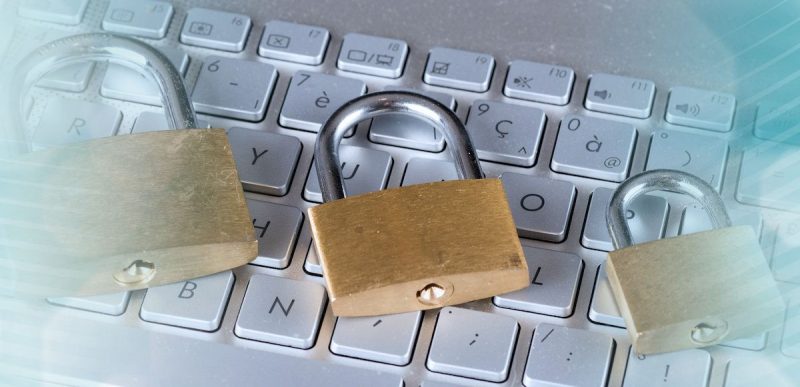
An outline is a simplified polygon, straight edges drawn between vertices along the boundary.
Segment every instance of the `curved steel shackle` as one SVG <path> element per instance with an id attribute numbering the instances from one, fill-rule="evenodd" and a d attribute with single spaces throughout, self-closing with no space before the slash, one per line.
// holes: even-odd
<path id="1" fill-rule="evenodd" d="M 686 194 L 698 201 L 708 214 L 713 228 L 717 229 L 731 226 L 731 221 L 721 198 L 717 192 L 705 181 L 691 174 L 675 170 L 658 169 L 641 173 L 626 180 L 613 193 L 606 215 L 609 233 L 615 250 L 633 245 L 632 233 L 626 222 L 626 210 L 625 205 L 631 203 L 638 197 L 649 192 L 660 190 Z"/>
<path id="2" fill-rule="evenodd" d="M 319 177 L 321 191 L 324 202 L 345 198 L 344 182 L 338 155 L 339 144 L 347 131 L 360 122 L 386 113 L 398 113 L 420 118 L 442 131 L 447 144 L 451 149 L 451 153 L 461 179 L 481 179 L 483 175 L 476 153 L 464 126 L 451 110 L 433 99 L 416 93 L 400 91 L 391 91 L 368 94 L 351 100 L 332 114 L 320 130 L 315 148 L 316 171 Z"/>
<path id="3" fill-rule="evenodd" d="M 156 49 L 142 42 L 129 38 L 106 33 L 89 33 L 58 39 L 39 48 L 23 59 L 17 66 L 9 87 L 10 95 L 8 103 L 11 122 L 10 130 L 14 131 L 14 140 L 22 147 L 27 147 L 28 142 L 24 125 L 22 96 L 45 75 L 49 72 L 84 60 L 104 60 L 148 73 L 157 83 L 161 96 L 169 127 L 174 129 L 185 128 L 196 128 L 196 116 L 183 82 L 182 76 L 166 56 Z"/>

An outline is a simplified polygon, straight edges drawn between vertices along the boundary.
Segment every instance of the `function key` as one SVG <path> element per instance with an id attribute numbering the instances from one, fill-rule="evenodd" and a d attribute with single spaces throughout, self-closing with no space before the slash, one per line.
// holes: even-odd
<path id="1" fill-rule="evenodd" d="M 401 76 L 408 52 L 408 46 L 405 41 L 353 33 L 348 33 L 344 38 L 337 63 L 338 67 L 343 70 L 390 78 L 397 78 Z"/>
<path id="2" fill-rule="evenodd" d="M 550 65 L 520 60 L 514 60 L 509 66 L 504 89 L 504 94 L 509 97 L 557 105 L 563 105 L 568 104 L 575 77 L 574 70 L 568 67 Z"/>
<path id="3" fill-rule="evenodd" d="M 430 50 L 427 64 L 423 79 L 428 84 L 477 92 L 484 92 L 488 90 L 495 64 L 494 59 L 491 55 L 447 48 L 438 47 Z"/>
<path id="4" fill-rule="evenodd" d="M 54 1 L 46 0 L 22 1 L 18 9 L 18 14 L 23 17 L 49 22 L 70 25 L 76 25 L 80 23 L 90 0 L 60 0 Z"/>
<path id="5" fill-rule="evenodd" d="M 800 108 L 800 102 L 770 99 L 759 103 L 754 132 L 755 136 L 764 139 L 794 145 L 800 145 Z"/>
<path id="6" fill-rule="evenodd" d="M 736 103 L 736 97 L 730 94 L 709 91 L 686 87 L 674 87 L 670 91 L 666 116 L 666 121 L 674 124 L 688 126 L 720 132 L 726 132 L 731 129 Z"/>
<path id="7" fill-rule="evenodd" d="M 590 110 L 638 118 L 646 118 L 650 116 L 655 92 L 655 85 L 652 81 L 609 74 L 595 74 L 590 76 L 590 81 L 585 100 L 585 107 Z"/>
<path id="8" fill-rule="evenodd" d="M 265 25 L 258 51 L 259 55 L 268 58 L 312 65 L 321 64 L 330 38 L 329 30 L 319 27 L 280 21 L 271 21 Z"/>
<path id="9" fill-rule="evenodd" d="M 111 0 L 102 23 L 102 28 L 107 31 L 129 35 L 133 35 L 157 39 L 164 38 L 174 11 L 173 7 L 170 3 L 162 1 L 140 0 L 133 1 L 129 0 Z"/>
<path id="10" fill-rule="evenodd" d="M 252 23 L 250 17 L 245 15 L 201 8 L 189 9 L 180 38 L 181 43 L 208 48 L 234 52 L 243 51 Z"/>

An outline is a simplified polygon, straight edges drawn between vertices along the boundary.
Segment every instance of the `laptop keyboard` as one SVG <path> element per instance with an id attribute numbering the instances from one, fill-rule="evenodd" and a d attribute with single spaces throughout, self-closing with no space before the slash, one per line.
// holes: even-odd
<path id="1" fill-rule="evenodd" d="M 80 325 L 119 341 L 112 347 L 77 348 L 78 337 L 53 342 L 53 350 L 74 351 L 90 358 L 108 356 L 114 362 L 90 369 L 55 366 L 46 378 L 128 384 L 218 384 L 443 386 L 456 385 L 597 386 L 746 386 L 755 374 L 762 385 L 794 385 L 800 360 L 800 299 L 799 222 L 794 219 L 800 154 L 794 146 L 770 142 L 743 150 L 739 138 L 752 136 L 751 128 L 736 126 L 736 96 L 679 84 L 661 84 L 626 73 L 582 73 L 564 64 L 535 62 L 521 51 L 515 59 L 435 42 L 423 50 L 401 37 L 358 33 L 358 26 L 299 24 L 290 15 L 249 16 L 241 6 L 193 7 L 189 2 L 62 0 L 19 2 L 13 34 L 5 49 L 9 58 L 60 36 L 89 31 L 106 31 L 140 38 L 165 52 L 184 76 L 202 127 L 226 127 L 259 243 L 259 257 L 249 265 L 215 275 L 146 290 L 83 298 L 51 298 L 43 311 L 49 321 Z M 455 307 L 387 316 L 336 319 L 330 310 L 305 211 L 322 200 L 312 157 L 315 134 L 331 113 L 352 98 L 378 90 L 416 90 L 442 102 L 464 120 L 487 175 L 502 178 L 533 280 L 527 289 Z M 632 351 L 603 267 L 606 251 L 613 249 L 603 217 L 614 186 L 636 172 L 660 168 L 682 169 L 706 180 L 724 195 L 736 224 L 753 225 L 790 306 L 785 325 L 771 332 L 709 348 L 638 358 Z M 77 64 L 49 74 L 34 91 L 30 116 L 36 148 L 108 136 L 166 129 L 156 88 L 138 73 L 113 64 Z M 346 138 L 340 152 L 347 193 L 353 195 L 394 187 L 458 178 L 442 137 L 433 127 L 412 118 L 388 114 L 360 124 Z M 699 208 L 674 195 L 654 194 L 640 198 L 627 213 L 637 243 L 710 228 Z M 760 115 L 756 136 L 781 140 L 768 119 L 782 113 L 773 109 Z M 144 362 L 154 367 L 143 376 L 137 366 Z"/>

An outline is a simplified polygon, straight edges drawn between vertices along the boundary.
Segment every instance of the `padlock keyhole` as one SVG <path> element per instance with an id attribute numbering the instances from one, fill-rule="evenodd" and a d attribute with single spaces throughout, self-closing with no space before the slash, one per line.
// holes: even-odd
<path id="1" fill-rule="evenodd" d="M 694 327 L 691 332 L 691 338 L 694 343 L 701 345 L 709 345 L 721 341 L 728 332 L 728 324 L 724 321 L 718 321 L 714 322 L 701 322 Z"/>
<path id="2" fill-rule="evenodd" d="M 435 283 L 430 283 L 417 292 L 417 297 L 420 302 L 426 305 L 441 305 L 449 295 L 445 287 Z"/>
<path id="3" fill-rule="evenodd" d="M 143 260 L 135 260 L 120 271 L 114 274 L 114 278 L 119 284 L 127 286 L 144 284 L 150 281 L 154 276 L 156 272 L 156 267 L 154 263 Z"/>

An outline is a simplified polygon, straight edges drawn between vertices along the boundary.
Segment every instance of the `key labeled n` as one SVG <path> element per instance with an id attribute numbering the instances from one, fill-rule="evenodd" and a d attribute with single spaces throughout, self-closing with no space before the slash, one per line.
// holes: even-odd
<path id="1" fill-rule="evenodd" d="M 269 310 L 269 314 L 272 314 L 276 307 L 277 306 L 284 315 L 287 318 L 295 302 L 295 299 L 291 299 L 287 308 L 283 302 L 280 298 L 276 296 Z"/>

